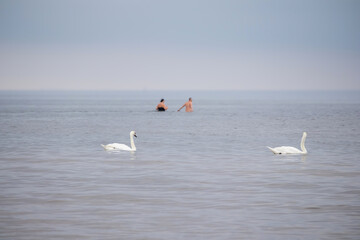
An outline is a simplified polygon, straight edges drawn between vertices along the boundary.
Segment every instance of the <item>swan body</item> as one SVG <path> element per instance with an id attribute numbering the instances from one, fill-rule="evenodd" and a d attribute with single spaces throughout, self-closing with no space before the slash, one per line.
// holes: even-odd
<path id="1" fill-rule="evenodd" d="M 130 143 L 131 147 L 127 146 L 128 145 L 117 143 L 113 143 L 105 145 L 101 144 L 102 147 L 106 150 L 114 150 L 131 151 L 136 151 L 136 147 L 135 146 L 133 137 L 137 137 L 136 133 L 135 131 L 131 131 L 130 134 Z"/>
<path id="2" fill-rule="evenodd" d="M 294 147 L 287 146 L 275 147 L 276 148 L 267 147 L 275 154 L 307 154 L 307 151 L 305 147 L 305 141 L 308 133 L 304 132 L 302 137 L 300 146 L 301 150 L 298 149 Z"/>

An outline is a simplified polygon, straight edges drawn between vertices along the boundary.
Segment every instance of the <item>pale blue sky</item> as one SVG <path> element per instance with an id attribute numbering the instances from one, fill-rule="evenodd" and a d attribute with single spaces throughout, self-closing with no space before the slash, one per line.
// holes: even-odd
<path id="1" fill-rule="evenodd" d="M 278 0 L 219 1 L 210 0 L 188 1 L 142 0 L 94 1 L 47 0 L 37 1 L 0 0 L 0 89 L 73 90 L 246 90 L 327 90 L 360 89 L 360 1 L 340 0 Z"/>

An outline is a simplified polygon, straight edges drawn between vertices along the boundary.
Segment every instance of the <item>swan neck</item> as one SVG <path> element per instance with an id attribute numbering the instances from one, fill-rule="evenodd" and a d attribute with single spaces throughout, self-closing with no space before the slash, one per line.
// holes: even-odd
<path id="1" fill-rule="evenodd" d="M 301 140 L 301 146 L 300 146 L 303 153 L 307 153 L 307 148 L 306 150 L 305 145 L 306 135 L 304 134 Z"/>
<path id="2" fill-rule="evenodd" d="M 132 150 L 136 150 L 136 148 L 134 142 L 133 135 L 130 135 L 130 140 L 131 148 Z"/>

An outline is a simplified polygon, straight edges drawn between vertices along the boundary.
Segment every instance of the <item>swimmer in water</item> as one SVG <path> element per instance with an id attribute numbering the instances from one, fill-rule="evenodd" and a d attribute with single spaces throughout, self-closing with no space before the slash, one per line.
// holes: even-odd
<path id="1" fill-rule="evenodd" d="M 164 98 L 163 100 L 162 98 L 160 102 L 157 106 L 156 109 L 158 111 L 165 111 L 169 108 L 165 105 L 164 101 L 165 102 Z"/>
<path id="2" fill-rule="evenodd" d="M 179 111 L 184 107 L 185 107 L 185 111 L 188 112 L 193 112 L 192 102 L 192 98 L 190 97 L 188 102 L 187 102 L 179 109 L 177 110 Z"/>

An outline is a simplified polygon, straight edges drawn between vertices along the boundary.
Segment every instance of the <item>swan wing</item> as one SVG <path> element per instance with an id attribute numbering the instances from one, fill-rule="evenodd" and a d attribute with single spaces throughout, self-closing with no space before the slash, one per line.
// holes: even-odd
<path id="1" fill-rule="evenodd" d="M 286 146 L 282 146 L 280 147 L 273 148 L 267 147 L 275 154 L 302 154 L 304 153 L 300 150 L 294 147 Z"/>
<path id="2" fill-rule="evenodd" d="M 128 146 L 124 144 L 114 143 L 110 144 L 108 144 L 104 146 L 103 147 L 107 150 L 118 150 L 131 151 L 132 149 Z"/>

